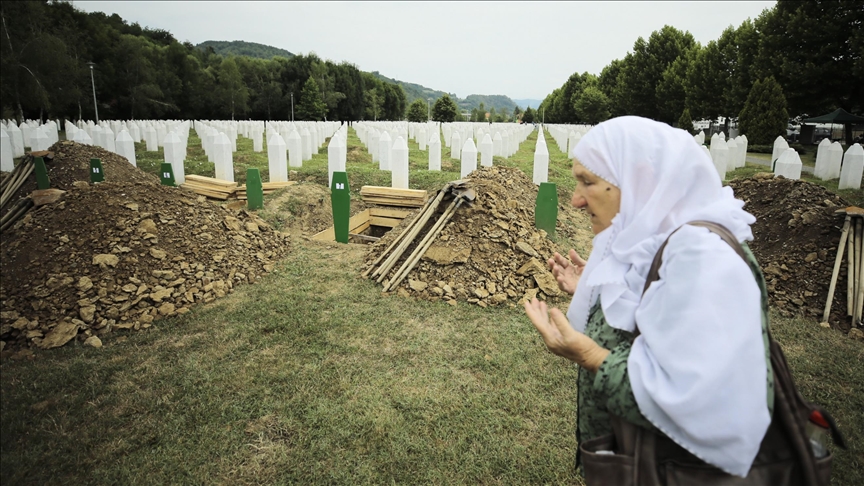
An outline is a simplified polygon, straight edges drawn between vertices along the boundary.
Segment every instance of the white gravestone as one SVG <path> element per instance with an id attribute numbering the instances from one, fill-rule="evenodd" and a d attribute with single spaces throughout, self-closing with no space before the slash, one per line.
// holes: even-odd
<path id="1" fill-rule="evenodd" d="M 372 158 L 372 162 L 380 162 L 379 152 L 378 151 L 380 140 L 380 135 L 376 129 L 372 128 L 368 135 L 368 150 Z"/>
<path id="2" fill-rule="evenodd" d="M 838 142 L 833 142 L 828 149 L 827 157 L 828 159 L 828 166 L 826 169 L 826 174 L 827 180 L 836 179 L 840 177 L 842 160 L 843 158 L 843 150 L 841 144 Z"/>
<path id="3" fill-rule="evenodd" d="M 175 184 L 178 185 L 185 183 L 185 171 L 184 167 L 185 155 L 185 151 L 182 140 L 173 130 L 167 134 L 163 140 L 164 154 L 165 162 L 171 164 L 174 174 Z"/>
<path id="4" fill-rule="evenodd" d="M 772 156 L 772 162 L 777 161 L 782 154 L 789 148 L 788 144 L 783 136 L 778 136 L 775 140 L 773 145 Z"/>
<path id="5" fill-rule="evenodd" d="M 334 172 L 342 172 L 346 169 L 342 159 L 342 150 L 344 142 L 340 136 L 335 136 L 330 139 L 328 146 L 328 187 L 332 187 L 332 177 Z"/>
<path id="6" fill-rule="evenodd" d="M 711 154 L 713 163 L 721 180 L 724 180 L 728 168 L 729 152 L 730 152 L 726 143 L 723 139 L 719 137 L 712 137 L 711 142 L 710 154 Z"/>
<path id="7" fill-rule="evenodd" d="M 418 127 L 415 131 L 416 135 L 417 135 L 416 139 L 418 143 L 419 150 L 424 151 L 426 150 L 427 138 L 427 134 L 426 129 L 422 127 Z"/>
<path id="8" fill-rule="evenodd" d="M 539 138 L 535 147 L 533 170 L 533 183 L 536 185 L 540 185 L 541 183 L 548 182 L 548 176 L 549 154 L 547 146 L 544 139 Z"/>
<path id="9" fill-rule="evenodd" d="M 293 130 L 288 134 L 287 144 L 289 163 L 289 167 L 302 167 L 303 159 L 303 143 L 301 137 L 297 130 Z"/>
<path id="10" fill-rule="evenodd" d="M 391 170 L 390 163 L 390 159 L 392 147 L 392 141 L 389 134 L 385 131 L 382 131 L 379 140 L 379 147 L 378 151 L 379 155 L 379 170 Z"/>
<path id="11" fill-rule="evenodd" d="M 493 138 L 493 156 L 499 156 L 499 157 L 503 155 L 502 148 L 502 137 L 500 132 L 496 132 Z"/>
<path id="12" fill-rule="evenodd" d="M 115 142 L 118 156 L 119 155 L 126 158 L 130 164 L 137 167 L 137 163 L 135 153 L 134 141 L 129 133 L 125 130 L 121 130 L 117 135 Z"/>
<path id="13" fill-rule="evenodd" d="M 227 135 L 220 132 L 214 147 L 215 178 L 232 182 L 234 182 L 233 165 L 233 161 L 230 141 Z"/>
<path id="14" fill-rule="evenodd" d="M 727 162 L 727 172 L 735 170 L 737 167 L 737 162 L 739 159 L 739 148 L 737 143 L 735 139 L 731 138 L 726 142 L 728 151 Z"/>
<path id="15" fill-rule="evenodd" d="M 303 161 L 310 160 L 312 157 L 314 140 L 312 138 L 312 132 L 304 127 L 300 132 L 302 144 L 303 154 Z"/>
<path id="16" fill-rule="evenodd" d="M 12 172 L 14 169 L 14 159 L 12 149 L 11 139 L 5 129 L 0 129 L 0 171 L 7 172 Z"/>
<path id="17" fill-rule="evenodd" d="M 428 149 L 429 154 L 428 161 L 428 169 L 430 170 L 441 171 L 441 146 L 440 137 L 434 136 L 429 140 Z"/>
<path id="18" fill-rule="evenodd" d="M 399 135 L 396 139 L 391 150 L 391 158 L 390 162 L 391 168 L 391 187 L 396 188 L 405 189 L 409 189 L 409 151 L 407 143 L 403 137 Z"/>
<path id="19" fill-rule="evenodd" d="M 479 147 L 480 156 L 480 160 L 481 166 L 487 167 L 491 167 L 493 164 L 493 142 L 491 137 L 489 133 L 484 134 Z"/>
<path id="20" fill-rule="evenodd" d="M 453 130 L 451 135 L 450 146 L 451 151 L 450 158 L 453 159 L 461 159 L 462 138 L 460 132 L 457 130 Z"/>
<path id="21" fill-rule="evenodd" d="M 823 138 L 818 145 L 814 171 L 814 176 L 823 180 L 828 180 L 827 174 L 829 167 L 829 149 L 831 145 L 831 141 L 827 138 Z"/>
<path id="22" fill-rule="evenodd" d="M 144 131 L 144 137 L 146 144 L 146 151 L 158 151 L 158 145 L 157 138 L 156 129 L 151 126 L 147 126 Z"/>
<path id="23" fill-rule="evenodd" d="M 288 180 L 287 173 L 286 143 L 278 133 L 272 132 L 268 139 L 268 158 L 269 182 L 283 182 Z"/>
<path id="24" fill-rule="evenodd" d="M 461 160 L 461 170 L 460 177 L 463 178 L 467 177 L 470 173 L 477 169 L 477 149 L 472 138 L 467 138 L 467 139 L 462 147 L 460 152 Z"/>
<path id="25" fill-rule="evenodd" d="M 25 150 L 23 140 L 23 136 L 21 131 L 17 125 L 13 121 L 8 127 L 8 132 L 10 139 L 12 147 L 12 152 L 14 157 L 20 157 L 25 155 Z"/>
<path id="26" fill-rule="evenodd" d="M 800 179 L 802 164 L 800 157 L 794 149 L 788 147 L 780 156 L 776 163 L 774 172 L 775 176 L 782 176 L 788 179 L 795 180 Z"/>
<path id="27" fill-rule="evenodd" d="M 106 127 L 103 131 L 104 148 L 108 151 L 116 153 L 115 137 L 114 133 L 111 129 Z"/>
<path id="28" fill-rule="evenodd" d="M 864 175 L 864 149 L 859 143 L 855 143 L 844 154 L 838 189 L 860 189 L 862 185 L 862 175 Z"/>

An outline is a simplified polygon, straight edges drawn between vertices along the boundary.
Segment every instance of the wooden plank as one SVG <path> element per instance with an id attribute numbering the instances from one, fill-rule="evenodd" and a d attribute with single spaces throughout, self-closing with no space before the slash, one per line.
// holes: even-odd
<path id="1" fill-rule="evenodd" d="M 418 200 L 402 200 L 398 201 L 390 199 L 382 198 L 368 198 L 364 197 L 363 200 L 371 203 L 389 206 L 404 207 L 421 207 L 426 203 Z"/>
<path id="2" fill-rule="evenodd" d="M 198 182 L 192 181 L 188 181 L 183 184 L 189 187 L 199 188 L 204 190 L 208 190 L 214 192 L 221 192 L 226 194 L 230 194 L 236 191 L 234 188 L 227 188 L 223 186 L 215 186 Z"/>
<path id="3" fill-rule="evenodd" d="M 385 217 L 403 219 L 407 217 L 410 213 L 410 211 L 392 209 L 382 208 L 369 208 L 371 216 L 376 217 L 374 216 Z"/>
<path id="4" fill-rule="evenodd" d="M 350 233 L 356 233 L 358 234 L 363 232 L 367 230 L 371 225 L 371 220 L 368 220 L 356 228 L 351 229 Z"/>
<path id="5" fill-rule="evenodd" d="M 179 186 L 184 189 L 189 190 L 195 193 L 216 199 L 227 200 L 229 195 L 225 193 L 221 192 L 210 191 L 205 189 L 190 187 L 186 184 Z"/>
<path id="6" fill-rule="evenodd" d="M 264 191 L 268 191 L 274 192 L 285 187 L 288 187 L 297 183 L 296 181 L 285 181 L 283 182 L 268 182 L 262 183 L 262 187 Z M 244 184 L 237 187 L 238 190 L 246 190 L 246 185 Z"/>
<path id="7" fill-rule="evenodd" d="M 359 231 L 354 231 L 365 223 L 368 223 L 370 217 L 370 211 L 367 209 L 353 216 L 349 220 L 349 232 L 357 232 Z M 333 226 L 312 236 L 312 240 L 323 241 L 335 241 L 335 230 Z"/>
<path id="8" fill-rule="evenodd" d="M 370 224 L 377 226 L 381 226 L 393 228 L 394 227 L 401 223 L 402 219 L 391 218 L 377 217 L 372 216 L 370 220 Z"/>
<path id="9" fill-rule="evenodd" d="M 202 176 L 191 174 L 193 175 L 186 175 L 185 177 L 187 181 L 192 181 L 211 185 L 220 186 L 228 188 L 236 188 L 238 184 L 234 182 L 213 178 Z"/>
<path id="10" fill-rule="evenodd" d="M 378 186 L 361 186 L 360 195 L 388 196 L 403 197 L 418 197 L 426 199 L 427 191 L 423 190 L 403 189 Z"/>

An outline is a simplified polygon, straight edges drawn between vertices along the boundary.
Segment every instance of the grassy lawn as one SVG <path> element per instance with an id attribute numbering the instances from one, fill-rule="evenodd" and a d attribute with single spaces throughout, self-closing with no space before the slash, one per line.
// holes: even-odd
<path id="1" fill-rule="evenodd" d="M 291 254 L 254 285 L 239 286 L 234 293 L 180 317 L 162 320 L 146 331 L 110 334 L 101 350 L 72 343 L 60 349 L 36 353 L 35 358 L 0 362 L 0 483 L 11 484 L 582 484 L 572 467 L 575 450 L 575 367 L 545 351 L 542 341 L 518 308 L 482 308 L 461 302 L 454 307 L 381 294 L 379 285 L 358 277 L 366 247 L 295 240 Z M 834 484 L 864 484 L 864 346 L 835 331 L 820 328 L 815 321 L 774 317 L 771 330 L 785 349 L 803 395 L 827 407 L 845 433 L 851 451 L 835 451 Z M 442 148 L 442 172 L 426 171 L 426 154 L 410 141 L 411 188 L 435 189 L 459 176 L 458 163 Z M 381 172 L 349 130 L 348 173 L 352 191 L 365 184 L 389 185 L 389 172 Z M 550 157 L 550 181 L 557 183 L 565 205 L 572 187 L 567 159 L 547 134 Z M 250 141 L 239 137 L 234 170 L 240 182 L 247 166 L 267 169 L 266 152 L 253 154 Z M 298 178 L 326 183 L 326 146 L 299 170 Z M 214 175 L 192 131 L 187 173 Z M 529 175 L 536 131 L 512 158 L 495 163 L 519 167 Z M 160 155 L 139 148 L 138 166 L 155 173 Z M 746 174 L 748 167 L 729 175 Z"/>

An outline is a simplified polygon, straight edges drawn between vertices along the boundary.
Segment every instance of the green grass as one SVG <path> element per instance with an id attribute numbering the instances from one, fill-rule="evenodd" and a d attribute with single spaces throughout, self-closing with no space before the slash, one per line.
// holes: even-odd
<path id="1" fill-rule="evenodd" d="M 296 241 L 291 253 L 269 275 L 209 305 L 198 306 L 185 316 L 157 321 L 150 330 L 109 334 L 102 349 L 84 347 L 75 341 L 60 349 L 37 353 L 32 360 L 4 360 L 0 366 L 0 480 L 1 484 L 582 484 L 571 467 L 575 450 L 575 367 L 546 352 L 539 336 L 518 308 L 481 308 L 461 302 L 456 306 L 383 295 L 374 283 L 358 277 L 364 247 Z M 835 451 L 834 484 L 864 484 L 864 346 L 835 331 L 821 328 L 813 321 L 772 316 L 773 335 L 783 345 L 803 396 L 827 407 L 847 436 L 851 451 Z M 389 173 L 381 173 L 363 150 L 349 156 L 348 170 L 355 191 L 363 184 L 389 185 Z M 563 194 L 571 189 L 568 161 L 549 136 L 550 178 Z M 443 172 L 412 173 L 411 186 L 433 189 L 459 176 L 455 160 Z M 300 176 L 326 181 L 326 150 L 302 167 Z M 535 144 L 526 142 L 515 156 L 495 163 L 520 167 L 528 174 Z M 415 144 L 410 152 L 412 171 L 426 165 Z M 266 154 L 249 155 L 244 165 L 266 164 Z M 195 167 L 207 167 L 198 152 Z M 349 147 L 358 141 L 350 130 Z M 289 201 L 282 210 L 293 211 Z"/>

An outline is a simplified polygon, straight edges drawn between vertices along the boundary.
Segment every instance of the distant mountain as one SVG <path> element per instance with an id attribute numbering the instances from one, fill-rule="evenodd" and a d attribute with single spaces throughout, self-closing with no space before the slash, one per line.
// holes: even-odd
<path id="1" fill-rule="evenodd" d="M 517 105 L 513 100 L 504 95 L 482 95 L 472 94 L 462 100 L 458 100 L 457 104 L 462 108 L 469 111 L 477 107 L 482 103 L 487 112 L 493 108 L 498 112 L 504 111 L 511 115 Z"/>
<path id="2" fill-rule="evenodd" d="M 421 99 L 425 101 L 432 97 L 432 102 L 446 94 L 455 100 L 458 99 L 455 94 L 447 93 L 422 86 L 417 84 L 400 81 L 385 76 L 374 70 L 371 74 L 379 79 L 389 83 L 401 85 L 406 95 L 406 105 L 409 105 L 417 99 Z"/>
<path id="3" fill-rule="evenodd" d="M 203 50 L 210 46 L 214 49 L 215 53 L 224 56 L 232 55 L 239 56 L 244 56 L 263 59 L 270 59 L 277 56 L 282 57 L 289 58 L 295 55 L 287 50 L 252 42 L 240 41 L 218 41 L 208 40 L 195 46 Z"/>
<path id="4" fill-rule="evenodd" d="M 539 108 L 540 103 L 541 104 L 542 100 L 530 99 L 514 99 L 513 102 L 517 105 L 524 110 L 528 107 L 535 109 Z"/>
<path id="5" fill-rule="evenodd" d="M 436 90 L 420 85 L 406 82 L 387 77 L 374 70 L 371 74 L 384 81 L 397 84 L 403 87 L 406 95 L 406 104 L 409 105 L 417 99 L 426 101 L 430 98 L 434 101 L 447 93 L 457 104 L 462 111 L 470 111 L 479 106 L 481 101 L 487 110 L 493 108 L 497 111 L 505 110 L 509 113 L 512 113 L 517 104 L 507 96 L 501 95 L 481 95 L 473 94 L 463 99 L 458 98 L 455 94 Z"/>

